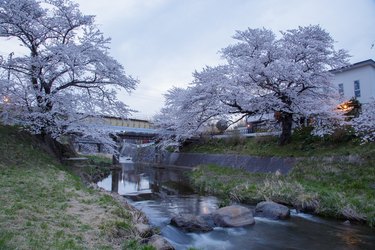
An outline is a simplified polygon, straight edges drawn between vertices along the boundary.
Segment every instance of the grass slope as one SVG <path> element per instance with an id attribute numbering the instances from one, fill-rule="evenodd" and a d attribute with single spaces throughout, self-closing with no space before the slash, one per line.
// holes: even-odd
<path id="1" fill-rule="evenodd" d="M 134 242 L 137 236 L 133 227 L 133 215 L 131 211 L 105 193 L 85 188 L 77 177 L 68 171 L 51 157 L 38 149 L 31 136 L 12 127 L 0 126 L 0 249 L 128 249 L 127 245 L 134 249 L 144 249 Z"/>
<path id="2" fill-rule="evenodd" d="M 343 134 L 337 138 L 330 138 L 322 140 L 316 138 L 300 136 L 296 134 L 293 143 L 282 147 L 278 146 L 275 138 L 255 138 L 247 139 L 234 137 L 223 140 L 211 140 L 190 145 L 183 150 L 187 152 L 214 153 L 232 153 L 265 156 L 296 156 L 304 158 L 293 169 L 291 173 L 285 176 L 276 174 L 258 174 L 250 173 L 240 170 L 209 165 L 201 166 L 192 174 L 192 181 L 194 186 L 203 191 L 220 196 L 224 202 L 237 201 L 251 204 L 263 200 L 271 200 L 289 205 L 302 210 L 325 216 L 354 220 L 365 221 L 371 226 L 375 226 L 375 143 L 361 145 L 358 141 L 343 139 Z M 357 160 L 350 161 L 350 157 Z"/>
<path id="3" fill-rule="evenodd" d="M 229 137 L 221 139 L 215 139 L 207 138 L 198 142 L 192 143 L 183 147 L 182 152 L 201 153 L 234 154 L 261 156 L 301 157 L 320 156 L 347 155 L 360 154 L 369 147 L 375 148 L 374 146 L 363 146 L 358 139 L 354 138 L 349 132 L 340 130 L 331 136 L 322 138 L 313 136 L 310 135 L 311 128 L 305 128 L 294 132 L 291 143 L 286 145 L 280 146 L 278 144 L 278 138 L 271 136 L 264 136 L 248 138 L 242 137 L 238 134 L 235 134 Z"/>

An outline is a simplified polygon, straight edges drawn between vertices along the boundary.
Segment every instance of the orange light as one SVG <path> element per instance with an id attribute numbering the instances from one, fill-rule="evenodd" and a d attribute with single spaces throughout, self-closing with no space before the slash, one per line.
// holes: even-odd
<path id="1" fill-rule="evenodd" d="M 5 103 L 9 103 L 10 102 L 10 98 L 7 96 L 3 96 L 3 102 Z"/>

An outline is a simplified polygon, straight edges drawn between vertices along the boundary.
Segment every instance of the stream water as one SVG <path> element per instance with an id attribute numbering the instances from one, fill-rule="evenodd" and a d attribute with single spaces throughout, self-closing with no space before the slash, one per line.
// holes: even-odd
<path id="1" fill-rule="evenodd" d="M 169 225 L 170 220 L 173 215 L 186 213 L 199 214 L 208 214 L 218 208 L 218 199 L 212 196 L 202 196 L 197 194 L 189 187 L 185 173 L 190 169 L 180 168 L 155 167 L 130 163 L 124 163 L 121 170 L 113 171 L 110 176 L 99 182 L 98 185 L 110 191 L 118 193 L 128 198 L 130 203 L 144 212 L 152 225 L 159 228 L 162 235 L 177 249 L 187 249 L 191 247 L 199 249 L 234 249 L 238 250 L 247 249 L 328 249 L 332 250 L 351 249 L 375 249 L 375 230 L 366 226 L 356 225 L 345 225 L 340 221 L 323 219 L 318 217 L 293 211 L 290 219 L 285 221 L 276 221 L 255 217 L 255 225 L 239 228 L 224 228 L 218 227 L 207 233 L 185 233 L 174 227 Z"/>

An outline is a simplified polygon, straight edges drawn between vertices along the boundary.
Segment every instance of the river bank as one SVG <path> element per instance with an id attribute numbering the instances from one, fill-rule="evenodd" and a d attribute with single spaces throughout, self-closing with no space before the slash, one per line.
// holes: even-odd
<path id="1" fill-rule="evenodd" d="M 199 165 L 190 176 L 193 186 L 198 190 L 220 197 L 224 206 L 233 202 L 237 203 L 252 204 L 265 200 L 269 200 L 287 205 L 301 211 L 327 217 L 350 221 L 354 223 L 365 223 L 371 226 L 375 226 L 375 169 L 371 161 L 365 161 L 358 165 L 351 163 L 326 161 L 319 159 L 300 160 L 286 176 L 279 173 L 251 173 L 244 170 L 212 165 Z"/>
<path id="2" fill-rule="evenodd" d="M 134 226 L 143 219 L 139 212 L 117 197 L 103 190 L 90 188 L 84 185 L 79 177 L 66 166 L 62 165 L 51 156 L 42 151 L 32 141 L 32 137 L 24 133 L 20 133 L 17 128 L 0 126 L 0 249 L 153 249 L 148 246 L 142 246 L 137 242 L 142 239 Z"/>
<path id="3" fill-rule="evenodd" d="M 362 144 L 350 131 L 343 130 L 326 137 L 321 138 L 310 135 L 308 128 L 295 131 L 291 144 L 279 146 L 275 137 L 244 138 L 237 136 L 217 140 L 213 139 L 203 140 L 186 145 L 180 150 L 185 154 L 196 154 L 237 155 L 241 158 L 253 156 L 280 160 L 285 159 L 293 163 L 276 171 L 260 171 L 270 169 L 266 160 L 256 166 L 255 171 L 253 166 L 234 169 L 232 165 L 213 162 L 211 165 L 204 162 L 191 176 L 193 185 L 198 189 L 221 197 L 227 203 L 234 201 L 252 204 L 262 200 L 272 200 L 295 208 L 299 210 L 319 215 L 357 222 L 364 222 L 371 226 L 375 226 L 375 143 Z M 246 161 L 251 166 L 252 162 Z"/>
<path id="4" fill-rule="evenodd" d="M 177 249 L 224 249 L 228 250 L 247 249 L 348 249 L 374 249 L 375 244 L 374 229 L 367 226 L 343 223 L 343 221 L 324 218 L 296 211 L 295 209 L 290 209 L 290 218 L 283 220 L 276 220 L 259 217 L 256 213 L 254 225 L 236 228 L 215 226 L 211 232 L 186 232 L 179 227 L 174 226 L 171 222 L 176 216 L 185 215 L 193 221 L 195 217 L 209 219 L 212 214 L 220 208 L 220 199 L 214 196 L 202 193 L 198 194 L 192 189 L 187 175 L 193 168 L 159 165 L 140 164 L 128 162 L 123 164 L 121 170 L 115 170 L 105 179 L 98 182 L 98 186 L 127 197 L 130 203 L 145 213 L 151 225 L 157 228 L 159 233 L 165 238 Z M 242 205 L 251 209 L 257 209 L 254 205 Z"/>

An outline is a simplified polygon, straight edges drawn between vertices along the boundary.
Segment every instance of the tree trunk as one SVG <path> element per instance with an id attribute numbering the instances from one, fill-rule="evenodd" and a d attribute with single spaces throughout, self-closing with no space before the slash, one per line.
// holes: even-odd
<path id="1" fill-rule="evenodd" d="M 293 121 L 293 115 L 290 113 L 288 113 L 282 112 L 281 116 L 281 120 L 282 132 L 279 139 L 279 145 L 283 145 L 287 144 L 291 142 L 292 127 Z"/>
<path id="2" fill-rule="evenodd" d="M 61 160 L 65 158 L 76 157 L 77 155 L 72 144 L 69 143 L 63 144 L 59 142 L 55 139 L 50 136 L 50 135 L 49 135 L 44 134 L 35 136 L 39 139 L 42 144 L 42 148 L 49 153 L 53 155 L 59 160 Z"/>

